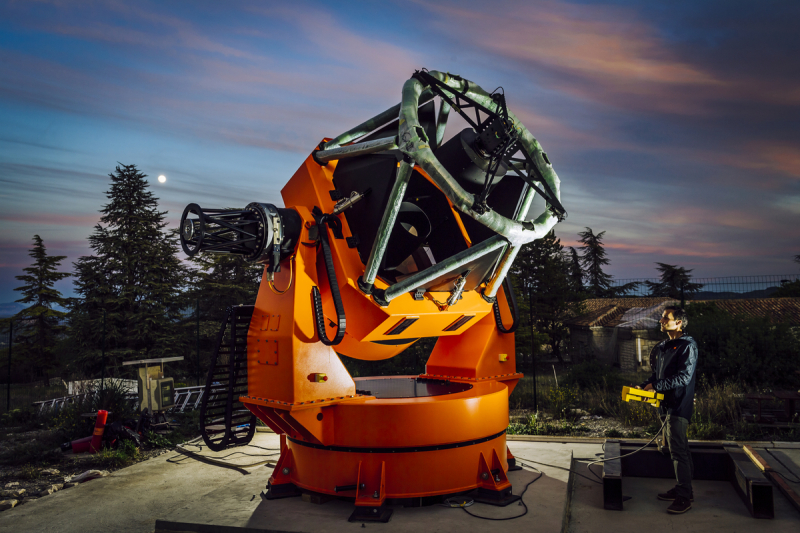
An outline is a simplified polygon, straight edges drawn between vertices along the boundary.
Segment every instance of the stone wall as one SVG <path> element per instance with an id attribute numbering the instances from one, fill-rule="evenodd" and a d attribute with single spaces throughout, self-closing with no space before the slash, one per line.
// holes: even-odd
<path id="1" fill-rule="evenodd" d="M 632 330 L 625 328 L 601 327 L 572 327 L 570 334 L 570 352 L 582 356 L 572 358 L 575 363 L 591 355 L 598 360 L 612 366 L 618 366 L 622 371 L 633 372 L 637 371 L 650 372 L 649 361 L 649 354 L 653 346 L 662 340 L 660 332 L 653 330 Z"/>
<path id="2" fill-rule="evenodd" d="M 626 371 L 636 371 L 651 372 L 649 364 L 649 356 L 650 352 L 655 345 L 662 340 L 661 333 L 655 330 L 632 330 L 630 339 L 620 343 L 619 349 L 620 355 L 620 367 Z"/>

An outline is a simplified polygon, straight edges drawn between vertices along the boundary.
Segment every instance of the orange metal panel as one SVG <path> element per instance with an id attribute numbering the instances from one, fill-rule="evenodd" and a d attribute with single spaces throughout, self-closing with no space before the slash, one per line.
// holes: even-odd
<path id="1" fill-rule="evenodd" d="M 480 476 L 478 470 L 479 458 L 482 453 L 485 457 L 505 457 L 506 439 L 503 435 L 489 441 L 464 447 L 420 452 L 378 453 L 362 453 L 317 449 L 289 442 L 288 447 L 292 452 L 295 463 L 299 465 L 317 465 L 317 467 L 295 469 L 288 475 L 292 483 L 299 487 L 317 492 L 340 496 L 333 490 L 337 486 L 358 484 L 360 462 L 362 468 L 374 473 L 369 477 L 364 490 L 366 498 L 371 499 L 376 489 L 381 497 L 378 472 L 384 470 L 385 498 L 399 498 L 422 497 L 468 491 L 478 487 Z M 503 471 L 507 471 L 507 462 L 503 460 L 499 463 Z M 353 497 L 355 493 L 344 493 Z"/>
<path id="2" fill-rule="evenodd" d="M 390 358 L 411 344 L 387 346 L 374 341 L 395 340 L 398 336 L 386 334 L 401 320 L 411 315 L 419 319 L 399 335 L 407 339 L 440 336 L 426 369 L 428 374 L 471 383 L 470 390 L 440 396 L 385 399 L 355 395 L 356 385 L 332 348 L 321 344 L 315 330 L 311 294 L 314 285 L 320 288 L 329 339 L 336 329 L 328 323 L 336 318 L 322 255 L 310 241 L 309 230 L 315 225 L 311 210 L 315 205 L 328 214 L 336 203 L 329 197 L 336 161 L 322 168 L 309 157 L 282 190 L 285 206 L 296 209 L 305 224 L 295 256 L 283 262 L 273 284 L 286 293 L 276 294 L 265 281 L 260 288 L 248 334 L 248 394 L 239 399 L 272 429 L 290 436 L 271 480 L 274 484 L 287 483 L 322 493 L 335 494 L 334 486 L 364 484 L 357 494 L 357 505 L 378 505 L 386 498 L 419 497 L 460 492 L 484 486 L 495 490 L 509 486 L 506 475 L 508 451 L 504 431 L 508 424 L 508 395 L 522 375 L 515 371 L 514 334 L 503 335 L 497 330 L 490 306 L 476 291 L 464 292 L 462 300 L 444 310 L 433 300 L 446 301 L 448 293 L 427 294 L 423 301 L 414 300 L 411 294 L 402 294 L 383 309 L 359 290 L 356 281 L 365 269 L 356 251 L 329 233 L 333 263 L 347 318 L 347 334 L 335 350 L 352 357 L 370 360 Z M 476 317 L 453 332 L 442 331 L 466 314 Z M 340 217 L 344 237 L 353 235 L 344 216 Z M 503 294 L 499 294 L 500 305 L 508 326 L 507 306 Z M 481 473 L 501 469 L 488 480 Z M 327 381 L 308 378 L 325 373 Z M 378 278 L 376 286 L 383 289 L 387 285 Z M 457 216 L 464 238 L 470 240 Z"/>
<path id="3" fill-rule="evenodd" d="M 401 318 L 410 314 L 419 316 L 419 320 L 403 333 L 403 337 L 408 339 L 434 336 L 457 336 L 473 326 L 477 321 L 491 312 L 491 306 L 475 291 L 464 292 L 462 301 L 442 311 L 433 300 L 446 301 L 449 293 L 429 293 L 423 301 L 415 301 L 410 293 L 399 296 L 385 308 L 381 308 L 357 288 L 357 280 L 364 268 L 356 250 L 348 247 L 345 239 L 337 239 L 330 237 L 332 256 L 344 307 L 348 315 L 359 319 L 347 323 L 347 334 L 352 338 L 338 347 L 338 351 L 351 357 L 368 360 L 379 360 L 397 355 L 403 348 L 388 348 L 384 345 L 366 344 L 357 345 L 352 342 L 393 340 L 397 337 L 385 335 L 386 331 Z M 310 156 L 281 191 L 286 205 L 295 207 L 309 226 L 314 224 L 308 206 L 313 202 L 325 212 L 331 212 L 336 202 L 330 199 L 329 191 L 333 189 L 332 178 L 335 163 L 331 162 L 325 167 L 318 166 Z M 336 317 L 321 254 L 306 254 L 305 262 L 309 278 L 319 285 L 326 318 L 335 322 Z M 442 330 L 463 314 L 473 314 L 477 317 L 456 331 L 448 332 Z M 344 216 L 340 216 L 344 237 L 353 236 Z M 378 288 L 387 288 L 386 284 L 379 279 L 375 282 Z M 281 287 L 287 286 L 276 279 L 276 286 Z M 307 230 L 301 236 L 308 241 Z M 423 176 L 427 177 L 421 169 L 417 169 Z M 311 264 L 316 268 L 308 269 Z M 466 239 L 466 233 L 460 223 Z M 301 265 L 296 265 L 298 272 Z"/>
<path id="4" fill-rule="evenodd" d="M 513 334 L 503 334 L 496 328 L 493 315 L 487 315 L 471 328 L 459 336 L 443 337 L 439 338 L 427 363 L 426 370 L 428 375 L 461 376 L 469 378 L 486 378 L 515 372 L 516 368 L 514 338 Z M 506 362 L 500 362 L 498 354 L 508 354 Z"/>

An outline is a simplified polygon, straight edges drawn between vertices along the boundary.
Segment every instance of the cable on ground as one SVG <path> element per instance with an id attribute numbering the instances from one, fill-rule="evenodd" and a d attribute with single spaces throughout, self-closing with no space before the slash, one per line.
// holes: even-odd
<path id="1" fill-rule="evenodd" d="M 487 517 L 474 514 L 466 508 L 476 503 L 471 498 L 465 497 L 453 497 L 445 499 L 441 505 L 447 507 L 460 508 L 469 515 L 476 518 L 492 521 L 502 521 L 520 518 L 528 513 L 528 508 L 524 501 L 524 496 L 530 485 L 537 481 L 543 476 L 543 472 L 535 468 L 523 463 L 517 463 L 538 473 L 539 475 L 526 484 L 520 495 L 520 499 L 518 505 L 522 505 L 524 509 L 523 513 L 514 516 L 499 518 Z"/>
<path id="2" fill-rule="evenodd" d="M 185 455 L 214 465 L 226 467 L 234 467 L 242 469 L 246 468 L 250 468 L 262 465 L 275 465 L 274 459 L 270 459 L 250 464 L 239 464 L 223 460 L 235 455 L 242 455 L 254 457 L 268 457 L 281 454 L 279 449 L 267 448 L 255 445 L 245 445 L 276 453 L 255 455 L 240 451 L 235 451 L 223 457 L 210 457 L 188 449 L 185 446 L 192 446 L 200 448 L 201 451 L 205 446 L 200 444 L 194 444 L 203 437 L 196 438 L 175 446 L 175 451 Z"/>
<path id="3" fill-rule="evenodd" d="M 591 468 L 592 465 L 602 463 L 613 460 L 619 459 L 633 455 L 643 450 L 653 442 L 663 431 L 668 421 L 668 416 L 664 421 L 661 427 L 658 432 L 654 435 L 652 439 L 643 446 L 632 452 L 617 457 L 613 457 L 600 460 L 593 461 L 587 464 L 587 468 L 592 475 L 594 475 L 602 484 L 602 478 L 595 473 Z"/>

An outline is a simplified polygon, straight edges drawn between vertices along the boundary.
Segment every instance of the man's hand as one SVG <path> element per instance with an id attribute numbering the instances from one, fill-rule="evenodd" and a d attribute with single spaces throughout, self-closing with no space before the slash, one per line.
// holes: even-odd
<path id="1" fill-rule="evenodd" d="M 644 390 L 647 391 L 653 391 L 654 389 L 654 388 L 652 384 L 653 383 L 649 383 L 645 386 Z"/>

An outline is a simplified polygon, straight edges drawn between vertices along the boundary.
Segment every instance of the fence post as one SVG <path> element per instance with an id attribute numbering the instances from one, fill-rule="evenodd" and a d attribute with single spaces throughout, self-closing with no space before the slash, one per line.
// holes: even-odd
<path id="1" fill-rule="evenodd" d="M 536 378 L 535 355 L 536 348 L 535 345 L 534 329 L 533 314 L 533 302 L 532 295 L 533 289 L 529 286 L 529 323 L 531 338 L 531 366 L 533 377 L 534 399 L 534 412 L 538 412 L 538 403 L 537 382 Z"/>
<path id="2" fill-rule="evenodd" d="M 200 302 L 199 297 L 196 302 L 196 347 L 197 369 L 197 386 L 200 386 L 201 373 L 200 364 Z"/>
<path id="3" fill-rule="evenodd" d="M 9 333 L 8 356 L 7 379 L 7 413 L 10 413 L 10 402 L 11 368 L 12 355 L 13 333 L 13 319 L 9 319 Z"/>
<path id="4" fill-rule="evenodd" d="M 103 319 L 102 342 L 102 363 L 101 386 L 101 392 L 105 391 L 104 390 L 104 385 L 106 366 L 106 358 L 105 354 L 106 348 L 106 311 L 104 307 L 103 312 Z"/>

